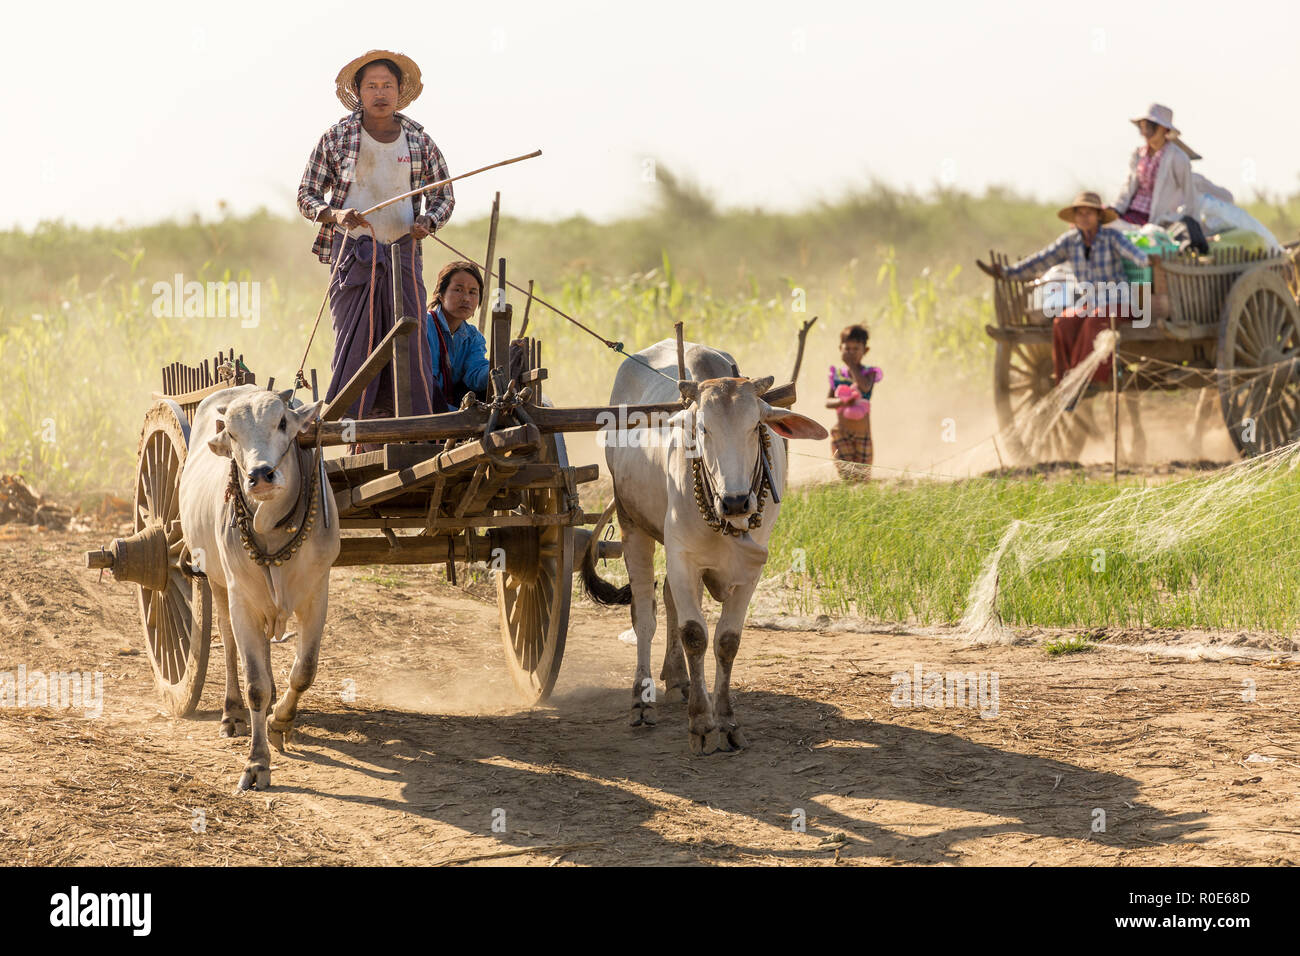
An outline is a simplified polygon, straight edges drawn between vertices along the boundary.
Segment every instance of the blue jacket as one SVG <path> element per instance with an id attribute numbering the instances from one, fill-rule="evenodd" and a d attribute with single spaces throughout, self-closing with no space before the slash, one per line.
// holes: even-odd
<path id="1" fill-rule="evenodd" d="M 489 364 L 485 339 L 471 319 L 463 322 L 453 334 L 450 329 L 445 315 L 440 306 L 427 312 L 424 330 L 431 350 L 434 388 L 442 388 L 442 358 L 441 339 L 449 342 L 449 359 L 453 390 L 463 395 L 463 390 L 472 390 L 480 400 L 486 399 L 489 388 Z M 434 329 L 435 320 L 440 328 Z"/>

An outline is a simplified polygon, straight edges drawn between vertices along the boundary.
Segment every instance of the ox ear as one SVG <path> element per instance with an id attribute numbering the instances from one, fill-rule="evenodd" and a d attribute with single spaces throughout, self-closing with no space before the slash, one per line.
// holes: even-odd
<path id="1" fill-rule="evenodd" d="M 325 404 L 323 399 L 291 410 L 287 413 L 296 417 L 297 423 L 297 432 L 305 431 L 316 419 Z"/>
<path id="2" fill-rule="evenodd" d="M 285 389 L 287 390 L 280 391 L 276 393 L 277 397 L 281 400 L 283 404 L 287 407 L 289 406 L 294 393 L 292 389 Z"/>
<path id="3" fill-rule="evenodd" d="M 699 393 L 699 386 L 698 382 L 687 380 L 679 380 L 678 384 L 679 392 L 683 400 L 689 403 L 697 402 Z"/>
<path id="4" fill-rule="evenodd" d="M 751 379 L 750 383 L 754 388 L 756 396 L 761 397 L 771 388 L 774 383 L 774 376 L 766 376 L 759 379 Z"/>
<path id="5" fill-rule="evenodd" d="M 773 407 L 763 403 L 761 421 L 768 425 L 779 435 L 788 439 L 805 439 L 822 440 L 828 438 L 828 432 L 822 425 L 804 415 L 785 409 Z"/>
<path id="6" fill-rule="evenodd" d="M 216 455 L 223 457 L 231 457 L 231 450 L 230 433 L 226 430 L 224 420 L 219 417 L 216 421 L 216 434 L 208 442 L 209 449 Z M 225 406 L 221 406 L 217 411 L 224 414 Z"/>

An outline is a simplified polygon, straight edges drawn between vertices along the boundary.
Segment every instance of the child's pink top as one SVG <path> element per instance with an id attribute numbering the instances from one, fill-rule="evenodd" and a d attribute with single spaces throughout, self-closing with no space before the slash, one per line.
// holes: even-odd
<path id="1" fill-rule="evenodd" d="M 838 414 L 850 419 L 856 420 L 866 417 L 870 410 L 870 398 L 875 384 L 883 379 L 883 370 L 878 367 L 859 367 L 859 371 L 870 384 L 864 393 L 857 387 L 853 376 L 847 367 L 842 367 L 831 365 L 829 375 L 830 384 L 838 398 L 846 398 L 858 393 L 857 400 L 850 405 L 837 409 Z"/>

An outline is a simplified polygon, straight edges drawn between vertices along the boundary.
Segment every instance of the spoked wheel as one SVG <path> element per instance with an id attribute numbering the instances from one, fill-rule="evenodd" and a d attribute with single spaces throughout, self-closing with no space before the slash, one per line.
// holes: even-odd
<path id="1" fill-rule="evenodd" d="M 1243 274 L 1232 286 L 1224 305 L 1220 325 L 1217 358 L 1219 396 L 1224 421 L 1239 453 L 1248 457 L 1272 451 L 1296 440 L 1300 432 L 1300 375 L 1296 369 L 1300 355 L 1300 310 L 1284 279 L 1266 266 Z"/>
<path id="2" fill-rule="evenodd" d="M 551 693 L 561 665 L 567 631 L 572 589 L 574 530 L 572 526 L 504 527 L 493 531 L 494 540 L 505 552 L 506 569 L 496 576 L 502 638 L 508 667 L 517 689 L 526 704 L 543 702 Z M 524 505 L 534 514 L 559 515 L 565 512 L 565 495 L 561 488 L 524 490 Z M 562 434 L 546 435 L 539 460 L 569 467 Z"/>
<path id="3" fill-rule="evenodd" d="M 132 569 L 126 572 L 130 580 L 141 581 L 138 599 L 148 655 L 155 681 L 169 714 L 185 717 L 194 711 L 201 695 L 207 668 L 211 631 L 211 595 L 205 581 L 182 570 L 191 557 L 184 545 L 179 514 L 179 483 L 188 448 L 189 428 L 179 406 L 167 400 L 155 404 L 146 415 L 139 449 L 134 512 L 135 535 L 129 540 Z M 116 569 L 115 574 L 121 577 L 126 569 Z"/>
<path id="4" fill-rule="evenodd" d="M 1097 434 L 1090 403 L 1081 398 L 1073 411 L 1056 414 L 1055 410 L 1042 409 L 1043 432 L 1034 432 L 1035 406 L 1055 387 L 1051 343 L 1011 342 L 999 340 L 996 345 L 994 395 L 1003 450 L 1017 463 L 1031 463 L 1039 461 L 1075 461 L 1089 438 Z"/>

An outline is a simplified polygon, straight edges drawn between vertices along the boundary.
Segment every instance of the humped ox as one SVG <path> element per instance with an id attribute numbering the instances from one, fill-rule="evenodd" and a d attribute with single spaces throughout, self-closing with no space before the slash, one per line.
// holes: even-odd
<path id="1" fill-rule="evenodd" d="M 275 393 L 250 384 L 217 392 L 200 403 L 193 420 L 189 451 L 179 486 L 181 526 L 196 569 L 206 574 L 212 594 L 216 620 L 225 647 L 226 689 L 219 736 L 235 736 L 244 710 L 239 688 L 238 659 L 244 660 L 252 737 L 249 757 L 238 787 L 262 789 L 270 786 L 269 730 L 281 750 L 288 744 L 299 700 L 315 679 L 326 613 L 330 569 L 340 550 L 339 522 L 328 483 L 322 487 L 319 461 L 311 451 L 300 449 L 296 438 L 318 415 L 322 402 L 303 404 L 292 400 L 290 391 Z M 296 652 L 287 693 L 278 702 L 270 658 L 270 641 L 284 632 L 290 615 L 297 618 Z"/>
<path id="2" fill-rule="evenodd" d="M 689 741 L 693 754 L 707 754 L 706 739 L 716 730 L 717 749 L 730 750 L 746 746 L 730 697 L 730 678 L 748 606 L 768 554 L 768 542 L 779 513 L 787 470 L 785 442 L 771 440 L 773 434 L 788 439 L 825 439 L 828 432 L 811 418 L 767 404 L 762 397 L 774 380 L 742 378 L 730 354 L 688 342 L 685 352 L 687 380 L 677 383 L 676 343 L 665 339 L 621 363 L 610 397 L 610 405 L 672 402 L 679 394 L 690 404 L 663 427 L 605 433 L 606 459 L 613 483 L 629 585 L 619 590 L 598 577 L 591 548 L 583 561 L 584 582 L 595 600 L 609 604 L 630 602 L 638 649 L 630 722 L 635 726 L 656 723 L 655 686 L 650 674 L 650 646 L 655 630 L 654 542 L 664 545 L 666 556 L 664 591 L 668 638 L 661 675 L 667 694 L 679 691 L 687 698 Z M 703 675 L 707 635 L 701 601 L 704 586 L 723 605 L 713 638 L 716 664 L 712 702 Z M 772 489 L 765 484 L 759 449 L 767 448 Z"/>

